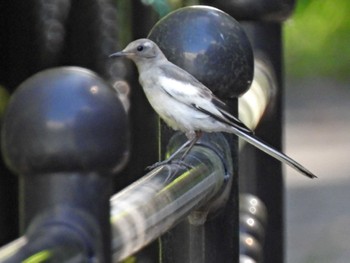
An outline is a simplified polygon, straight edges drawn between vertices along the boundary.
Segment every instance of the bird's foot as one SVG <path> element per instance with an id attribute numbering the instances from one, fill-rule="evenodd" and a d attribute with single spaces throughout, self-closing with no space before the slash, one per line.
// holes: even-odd
<path id="1" fill-rule="evenodd" d="M 151 165 L 146 167 L 146 171 L 147 170 L 149 171 L 161 166 L 165 165 L 174 164 L 184 167 L 188 169 L 190 169 L 193 167 L 189 165 L 182 160 L 181 159 L 177 159 L 175 160 L 166 160 L 157 162 Z"/>
<path id="2" fill-rule="evenodd" d="M 179 166 L 185 167 L 185 168 L 189 169 L 193 168 L 191 165 L 187 164 L 184 160 L 180 159 L 175 159 L 177 160 L 173 160 L 172 159 L 171 164 L 175 164 Z"/>
<path id="3" fill-rule="evenodd" d="M 146 170 L 149 171 L 161 166 L 165 165 L 170 163 L 172 161 L 165 160 L 164 161 L 160 161 L 155 163 L 151 165 L 146 167 Z"/>

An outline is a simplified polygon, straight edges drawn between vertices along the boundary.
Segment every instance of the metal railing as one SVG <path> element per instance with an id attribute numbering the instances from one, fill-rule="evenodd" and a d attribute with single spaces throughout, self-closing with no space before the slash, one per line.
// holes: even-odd
<path id="1" fill-rule="evenodd" d="M 224 136 L 220 134 L 206 134 L 193 149 L 185 160 L 186 166 L 176 163 L 162 166 L 151 171 L 140 179 L 112 197 L 110 201 L 111 213 L 110 219 L 112 231 L 112 250 L 114 262 L 124 259 L 140 249 L 164 233 L 189 216 L 190 224 L 197 225 L 204 224 L 211 210 L 217 211 L 224 206 L 229 194 L 232 166 L 232 159 L 229 145 Z M 45 236 L 30 232 L 0 250 L 0 262 L 17 262 L 30 258 L 56 258 L 60 260 L 81 260 L 84 256 L 88 258 L 84 244 L 88 240 L 79 240 L 71 229 L 79 228 L 77 222 L 68 228 L 60 226 L 65 217 L 59 218 L 62 214 L 67 213 L 71 217 L 74 211 L 66 212 L 67 209 L 63 208 L 50 214 L 50 219 L 45 218 L 44 223 L 34 223 L 35 227 L 39 233 L 45 232 Z M 240 105 L 244 105 L 240 110 L 244 121 L 255 127 L 260 118 L 255 116 L 261 116 L 266 107 L 257 107 L 248 103 L 247 98 L 251 98 L 256 94 L 265 94 L 255 100 L 251 100 L 266 106 L 271 92 L 266 92 L 273 85 L 265 67 L 257 61 L 256 63 L 255 76 L 252 87 L 240 100 Z M 174 150 L 185 142 L 185 137 L 180 134 L 175 134 L 168 148 Z M 57 237 L 50 237 L 51 227 L 53 232 L 60 231 L 61 238 Z M 67 246 L 75 248 L 70 255 L 67 251 Z M 47 242 L 51 238 L 61 240 L 56 243 Z M 247 238 L 245 232 L 240 238 Z M 241 205 L 241 209 L 245 209 L 246 205 Z M 91 235 L 89 239 L 94 239 L 94 235 Z M 61 258 L 62 250 L 65 257 Z M 62 238 L 69 236 L 68 240 Z M 90 235 L 80 234 L 85 237 Z M 84 223 L 85 227 L 90 223 Z M 260 242 L 264 239 L 260 236 Z M 196 259 L 199 255 L 193 255 Z M 85 215 L 85 219 L 89 216 Z"/>
<path id="2" fill-rule="evenodd" d="M 98 46 L 98 39 L 103 39 L 103 47 L 94 50 L 92 59 L 85 60 L 83 49 L 69 40 L 66 48 L 60 41 L 66 35 L 71 41 L 78 30 L 76 25 L 59 32 L 54 50 L 43 44 L 41 58 L 34 70 L 55 66 L 56 68 L 39 73 L 24 83 L 13 96 L 3 122 L 3 150 L 7 164 L 20 177 L 20 219 L 21 237 L 0 248 L 0 262 L 118 262 L 136 253 L 149 244 L 157 248 L 147 256 L 153 262 L 161 258 L 161 262 L 193 262 L 210 263 L 215 258 L 219 260 L 247 262 L 283 262 L 283 206 L 283 193 L 280 164 L 271 165 L 268 176 L 263 168 L 258 176 L 256 172 L 246 172 L 246 162 L 238 162 L 238 156 L 245 156 L 246 147 L 240 143 L 239 149 L 232 138 L 219 134 L 206 134 L 191 151 L 183 163 L 173 163 L 161 166 L 142 176 L 144 167 L 156 157 L 157 148 L 168 155 L 185 142 L 184 135 L 169 133 L 163 125 L 159 126 L 157 119 L 148 109 L 140 92 L 134 88 L 131 100 L 131 111 L 127 113 L 111 87 L 95 74 L 80 68 L 60 67 L 63 57 L 72 64 L 92 69 L 107 79 L 120 81 L 133 87 L 137 86 L 135 76 L 127 77 L 130 68 L 123 62 L 111 62 L 100 59 L 115 50 L 111 40 L 117 40 L 111 26 L 114 22 L 110 3 L 101 1 L 91 12 L 107 15 L 107 20 L 98 17 L 93 24 L 95 35 L 94 45 Z M 240 119 L 251 129 L 256 129 L 263 116 L 274 119 L 274 132 L 280 135 L 273 138 L 279 147 L 280 141 L 281 60 L 280 53 L 273 51 L 266 41 L 273 41 L 280 46 L 280 21 L 287 16 L 288 12 L 267 18 L 273 25 L 261 23 L 263 12 L 276 13 L 276 9 L 258 10 L 259 16 L 242 24 L 249 37 L 254 49 L 254 78 L 250 89 L 240 98 L 232 98 L 228 87 L 219 91 L 233 112 L 239 112 Z M 61 5 L 54 14 L 56 22 L 69 25 L 74 22 L 68 11 L 89 21 L 88 14 L 80 14 L 79 4 Z M 227 5 L 225 1 L 209 1 L 215 6 L 221 7 L 230 14 L 237 14 L 236 6 Z M 134 17 L 135 37 L 148 31 L 139 32 L 142 18 L 151 17 L 149 12 L 143 16 Z M 249 164 L 257 169 L 267 163 L 261 158 L 256 163 L 255 152 L 250 158 Z M 17 86 L 19 80 L 8 77 L 8 87 Z M 132 136 L 127 130 L 126 116 L 131 117 Z M 135 155 L 150 149 L 152 153 L 148 156 L 141 157 Z M 98 27 L 107 23 L 104 34 L 98 33 Z M 128 158 L 129 162 L 123 173 L 113 178 L 117 171 L 122 171 Z M 35 73 L 22 71 L 23 76 L 27 77 Z M 276 204 L 272 200 L 279 196 L 280 203 Z M 265 178 L 264 186 L 259 181 L 260 176 Z M 38 23 L 49 31 L 53 28 Z M 245 177 L 239 179 L 239 190 L 237 173 Z M 128 145 L 129 135 L 134 144 Z M 46 34 L 41 41 L 49 41 Z M 160 242 L 151 243 L 161 236 Z M 140 105 L 139 109 L 133 109 L 133 105 Z M 69 99 L 80 97 L 80 101 Z M 279 243 L 279 247 L 274 245 L 277 239 Z M 25 4 L 18 5 L 25 10 Z M 135 132 L 144 128 L 145 132 Z M 277 4 L 270 0 L 269 5 Z M 49 86 L 55 87 L 47 92 Z M 288 4 L 290 10 L 294 4 Z M 80 50 L 74 55 L 73 50 Z M 116 189 L 117 193 L 110 197 Z"/>

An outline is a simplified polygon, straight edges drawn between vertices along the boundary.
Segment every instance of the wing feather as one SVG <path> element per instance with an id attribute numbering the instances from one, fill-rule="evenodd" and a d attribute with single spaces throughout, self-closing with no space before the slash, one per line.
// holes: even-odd
<path id="1" fill-rule="evenodd" d="M 159 66 L 162 71 L 162 73 L 160 78 L 161 86 L 166 93 L 178 101 L 195 108 L 201 112 L 208 115 L 216 120 L 231 126 L 247 133 L 253 133 L 250 129 L 243 124 L 240 120 L 232 115 L 228 112 L 226 104 L 214 95 L 208 88 L 187 72 L 176 66 L 177 70 L 167 64 Z"/>

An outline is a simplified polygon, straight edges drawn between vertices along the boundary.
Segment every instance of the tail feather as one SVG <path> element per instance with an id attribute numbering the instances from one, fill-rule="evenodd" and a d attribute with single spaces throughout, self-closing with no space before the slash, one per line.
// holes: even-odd
<path id="1" fill-rule="evenodd" d="M 206 109 L 195 104 L 191 105 L 198 110 L 207 114 L 216 120 L 222 123 L 227 125 L 228 129 L 224 131 L 233 133 L 238 136 L 242 138 L 249 143 L 273 157 L 282 162 L 286 164 L 310 178 L 318 178 L 316 176 L 300 164 L 291 158 L 270 146 L 255 136 L 253 132 L 242 123 L 241 121 L 230 114 L 221 107 L 216 108 L 221 112 L 222 115 L 217 115 Z M 215 101 L 213 96 L 212 101 L 216 106 L 223 106 L 223 102 L 217 99 Z"/>
<path id="2" fill-rule="evenodd" d="M 253 134 L 248 134 L 236 129 L 236 128 L 232 127 L 232 132 L 249 143 L 261 150 L 280 161 L 286 164 L 310 178 L 317 178 L 317 176 L 315 175 L 300 164 L 291 158 L 272 147 L 267 144 Z"/>

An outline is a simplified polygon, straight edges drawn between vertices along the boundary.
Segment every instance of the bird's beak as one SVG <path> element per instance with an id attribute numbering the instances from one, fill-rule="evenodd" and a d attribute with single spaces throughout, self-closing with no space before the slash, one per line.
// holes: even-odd
<path id="1" fill-rule="evenodd" d="M 119 52 L 114 53 L 110 55 L 109 54 L 109 58 L 118 57 L 126 56 L 129 54 L 127 52 L 121 51 Z"/>

